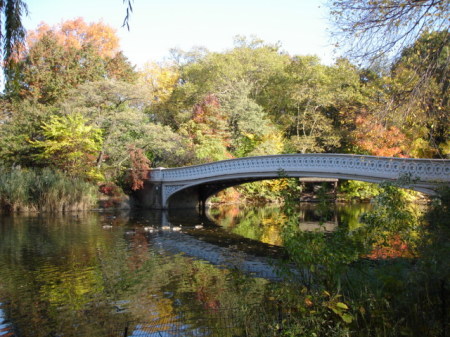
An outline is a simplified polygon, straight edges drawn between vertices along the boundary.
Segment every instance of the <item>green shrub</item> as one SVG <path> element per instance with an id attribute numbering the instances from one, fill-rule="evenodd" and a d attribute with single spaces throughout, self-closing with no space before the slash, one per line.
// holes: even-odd
<path id="1" fill-rule="evenodd" d="M 348 201 L 353 200 L 362 201 L 366 201 L 370 200 L 375 197 L 380 193 L 380 188 L 378 184 L 369 183 L 361 181 L 348 180 L 344 182 L 339 185 L 339 190 L 341 197 Z"/>

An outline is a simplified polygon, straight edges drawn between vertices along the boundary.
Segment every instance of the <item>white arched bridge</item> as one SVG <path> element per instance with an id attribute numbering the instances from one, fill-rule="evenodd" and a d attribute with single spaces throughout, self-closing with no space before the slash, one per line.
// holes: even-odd
<path id="1" fill-rule="evenodd" d="M 239 158 L 186 167 L 174 168 L 162 168 L 152 169 L 143 189 L 135 192 L 132 199 L 138 207 L 160 209 L 197 207 L 204 204 L 209 197 L 226 188 L 248 182 L 284 177 L 315 178 L 330 178 L 380 183 L 386 181 L 394 181 L 407 174 L 411 179 L 409 185 L 404 187 L 432 195 L 442 185 L 450 186 L 450 160 L 430 159 L 417 159 L 338 154 L 288 154 Z"/>

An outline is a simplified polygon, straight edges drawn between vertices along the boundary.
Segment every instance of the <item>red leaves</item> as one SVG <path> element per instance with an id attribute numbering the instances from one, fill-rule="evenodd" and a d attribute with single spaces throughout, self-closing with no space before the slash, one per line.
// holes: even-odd
<path id="1" fill-rule="evenodd" d="M 202 102 L 195 105 L 193 111 L 193 120 L 197 123 L 207 123 L 210 118 L 215 115 L 220 107 L 220 103 L 217 97 L 213 94 L 208 94 Z"/>
<path id="2" fill-rule="evenodd" d="M 131 168 L 128 180 L 129 180 L 131 190 L 135 191 L 143 188 L 145 180 L 148 179 L 151 162 L 146 156 L 143 150 L 130 145 L 129 149 L 129 153 L 131 162 Z"/>

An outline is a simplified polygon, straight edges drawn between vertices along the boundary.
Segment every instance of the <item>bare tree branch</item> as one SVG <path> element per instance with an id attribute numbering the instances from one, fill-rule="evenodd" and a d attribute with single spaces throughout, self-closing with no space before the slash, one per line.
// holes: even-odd
<path id="1" fill-rule="evenodd" d="M 126 13 L 126 15 L 123 22 L 122 27 L 126 26 L 128 30 L 130 30 L 129 23 L 130 16 L 133 11 L 132 2 L 133 4 L 134 0 L 123 0 L 123 3 L 126 4 L 127 4 Z"/>

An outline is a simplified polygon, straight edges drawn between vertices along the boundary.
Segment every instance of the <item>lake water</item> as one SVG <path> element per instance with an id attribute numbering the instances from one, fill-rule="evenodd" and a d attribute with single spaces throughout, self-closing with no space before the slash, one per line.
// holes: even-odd
<path id="1" fill-rule="evenodd" d="M 183 211 L 169 214 L 153 211 L 121 211 L 60 214 L 17 215 L 0 217 L 0 336 L 238 336 L 251 335 L 248 329 L 268 329 L 268 327 L 248 327 L 255 314 L 264 321 L 276 324 L 278 303 L 274 300 L 273 285 L 282 283 L 283 275 L 277 266 L 285 255 L 283 247 L 283 229 L 288 219 L 279 207 L 250 207 L 229 206 L 212 209 L 207 218 Z M 294 215 L 300 231 L 335 231 L 340 225 L 356 229 L 359 217 L 370 205 L 338 205 L 322 210 L 319 205 L 306 204 Z M 254 330 L 254 336 L 265 334 Z M 274 309 L 265 311 L 261 307 Z"/>

